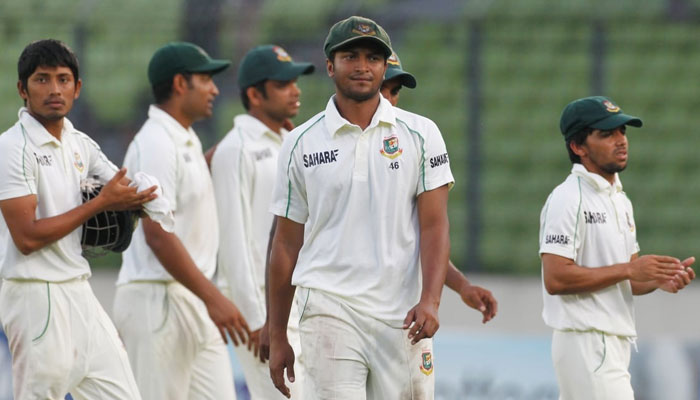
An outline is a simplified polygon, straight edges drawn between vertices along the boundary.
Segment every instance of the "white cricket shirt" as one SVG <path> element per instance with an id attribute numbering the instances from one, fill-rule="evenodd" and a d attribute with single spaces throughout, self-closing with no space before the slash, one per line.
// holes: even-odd
<path id="1" fill-rule="evenodd" d="M 352 308 L 400 328 L 409 309 L 419 302 L 421 288 L 421 277 L 419 253 L 419 225 L 417 215 L 416 198 L 422 193 L 454 182 L 444 141 L 436 125 L 428 119 L 394 107 L 383 97 L 369 125 L 364 131 L 340 116 L 332 96 L 325 110 L 291 132 L 285 139 L 280 154 L 277 180 L 271 210 L 274 214 L 305 224 L 304 241 L 291 282 L 297 286 L 318 289 L 339 297 Z"/>
<path id="2" fill-rule="evenodd" d="M 50 134 L 24 107 L 19 112 L 19 121 L 0 136 L 0 201 L 34 194 L 37 198 L 36 219 L 43 219 L 66 213 L 82 204 L 80 181 L 87 177 L 97 176 L 99 180 L 105 182 L 113 177 L 117 169 L 104 155 L 97 144 L 85 134 L 76 130 L 66 117 L 60 141 Z M 80 241 L 83 228 L 79 228 L 64 237 L 26 256 L 21 253 L 14 244 L 4 218 L 0 215 L 0 275 L 5 279 L 33 279 L 54 282 L 65 281 L 90 274 L 89 264 L 83 256 Z"/>
<path id="3" fill-rule="evenodd" d="M 160 183 L 164 195 L 171 205 L 175 221 L 174 233 L 180 240 L 198 267 L 207 278 L 211 279 L 215 270 L 219 236 L 216 205 L 211 178 L 202 151 L 201 142 L 192 128 L 186 129 L 167 113 L 156 106 L 150 105 L 148 119 L 129 145 L 124 162 L 128 175 L 133 176 L 137 171 L 142 171 L 156 178 Z M 173 281 L 172 277 L 162 266 L 146 242 L 142 223 L 135 231 L 130 245 L 123 254 L 123 260 L 117 284 L 121 284 L 133 281 Z"/>
<path id="4" fill-rule="evenodd" d="M 549 253 L 572 259 L 577 265 L 589 268 L 601 267 L 629 261 L 634 254 L 639 252 L 632 206 L 623 189 L 617 173 L 613 185 L 598 174 L 588 172 L 582 164 L 574 164 L 570 176 L 550 194 L 542 211 L 540 221 L 540 254 Z M 593 329 L 620 336 L 636 336 L 632 291 L 630 282 L 626 280 L 595 292 L 566 295 L 549 295 L 543 285 L 543 297 L 544 301 L 543 318 L 547 325 L 557 330 L 589 330 Z"/>
<path id="5" fill-rule="evenodd" d="M 265 286 L 265 265 L 268 244 L 273 217 L 269 210 L 277 169 L 278 156 L 282 142 L 282 137 L 268 128 L 264 123 L 246 113 L 234 117 L 234 127 L 224 138 L 217 147 L 212 160 L 211 171 L 216 196 L 220 227 L 220 247 L 218 255 L 218 262 L 220 285 L 243 314 L 251 330 L 257 330 L 264 324 L 266 315 Z"/>

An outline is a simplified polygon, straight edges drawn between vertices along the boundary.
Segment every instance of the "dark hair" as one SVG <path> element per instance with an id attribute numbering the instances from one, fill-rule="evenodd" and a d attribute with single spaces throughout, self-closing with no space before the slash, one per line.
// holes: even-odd
<path id="1" fill-rule="evenodd" d="M 19 57 L 18 64 L 18 78 L 24 89 L 27 87 L 28 78 L 35 72 L 37 68 L 42 66 L 51 67 L 68 67 L 72 72 L 75 81 L 79 81 L 79 63 L 76 56 L 70 48 L 64 43 L 58 40 L 52 39 L 46 39 L 33 42 L 26 46 Z"/>
<path id="2" fill-rule="evenodd" d="M 173 84 L 173 77 L 169 79 L 157 84 L 152 86 L 152 90 L 154 98 L 155 104 L 162 104 L 169 100 L 172 94 Z M 188 86 L 191 87 L 191 81 L 192 73 L 186 72 L 178 73 L 183 76 L 188 83 Z"/>
<path id="3" fill-rule="evenodd" d="M 594 130 L 593 128 L 587 127 L 574 134 L 566 140 L 566 147 L 568 152 L 569 158 L 572 163 L 581 163 L 580 157 L 573 152 L 570 145 L 572 142 L 580 146 L 580 145 L 584 144 L 587 138 Z"/>
<path id="4" fill-rule="evenodd" d="M 253 87 L 260 92 L 263 96 L 263 98 L 267 98 L 267 95 L 265 87 L 265 82 L 268 80 L 264 80 L 259 82 L 242 89 L 240 94 L 242 103 L 247 112 L 250 108 L 250 100 L 247 94 L 247 90 L 249 87 Z"/>

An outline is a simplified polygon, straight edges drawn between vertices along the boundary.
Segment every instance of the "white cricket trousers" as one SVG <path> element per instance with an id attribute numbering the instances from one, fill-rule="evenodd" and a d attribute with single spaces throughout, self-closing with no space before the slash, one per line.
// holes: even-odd
<path id="1" fill-rule="evenodd" d="M 275 387 L 270 376 L 269 363 L 260 361 L 259 357 L 254 357 L 253 352 L 248 350 L 247 345 L 240 345 L 234 348 L 236 357 L 241 365 L 246 382 L 250 395 L 251 400 L 270 400 L 277 399 L 282 400 L 287 398 L 278 391 Z M 302 400 L 306 398 L 303 396 L 304 380 L 303 357 L 301 352 L 298 328 L 290 326 L 287 331 L 288 339 L 295 353 L 295 362 L 294 366 L 295 376 L 295 382 L 289 382 L 285 375 L 286 386 L 290 388 L 291 395 L 291 399 L 297 399 Z"/>
<path id="2" fill-rule="evenodd" d="M 132 282 L 117 287 L 114 304 L 114 318 L 115 324 L 125 344 L 138 387 L 144 399 L 151 400 L 228 400 L 235 399 L 233 376 L 228 352 L 218 330 L 210 318 L 203 302 L 178 282 Z"/>
<path id="3" fill-rule="evenodd" d="M 413 346 L 407 336 L 407 330 L 392 327 L 386 323 L 356 311 L 346 305 L 341 299 L 319 290 L 298 287 L 297 292 L 297 304 L 302 315 L 299 326 L 304 367 L 306 372 L 304 393 L 307 399 L 360 400 L 419 400 L 434 399 L 434 372 L 432 346 L 432 339 L 424 339 Z"/>
<path id="4" fill-rule="evenodd" d="M 552 341 L 552 353 L 553 363 L 560 391 L 560 400 L 635 400 L 628 369 L 630 361 L 630 340 L 626 337 L 611 335 L 598 331 L 564 331 L 554 330 Z"/>
<path id="5" fill-rule="evenodd" d="M 85 277 L 62 283 L 4 280 L 0 292 L 0 320 L 7 336 L 12 358 L 13 390 L 15 400 L 41 399 L 62 400 L 68 392 L 75 400 L 112 399 L 141 399 L 125 351 L 114 326 L 92 291 Z"/>

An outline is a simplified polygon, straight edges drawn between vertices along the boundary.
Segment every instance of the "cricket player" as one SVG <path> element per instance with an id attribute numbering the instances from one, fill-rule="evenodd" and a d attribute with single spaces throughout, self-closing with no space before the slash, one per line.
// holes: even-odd
<path id="1" fill-rule="evenodd" d="M 234 127 L 219 144 L 213 155 L 211 170 L 219 214 L 221 247 L 218 256 L 219 276 L 223 293 L 239 307 L 251 331 L 247 348 L 243 346 L 234 348 L 237 358 L 241 364 L 252 400 L 283 398 L 270 379 L 268 365 L 258 356 L 260 333 L 266 319 L 265 273 L 268 243 L 274 215 L 269 211 L 277 170 L 278 156 L 289 120 L 297 115 L 300 105 L 300 90 L 297 85 L 298 76 L 313 73 L 314 65 L 303 62 L 294 62 L 284 49 L 276 45 L 263 45 L 251 49 L 244 57 L 238 69 L 238 80 L 242 102 L 247 112 L 234 118 Z M 289 323 L 288 334 L 297 354 L 300 352 L 298 334 L 298 314 L 295 309 Z M 293 399 L 302 399 L 300 376 L 298 372 L 296 382 L 291 386 Z"/>
<path id="2" fill-rule="evenodd" d="M 95 142 L 74 127 L 66 117 L 80 93 L 79 63 L 74 53 L 63 42 L 49 39 L 30 43 L 19 56 L 17 89 L 24 102 L 16 124 L 0 136 L 0 211 L 0 274 L 4 280 L 0 292 L 0 318 L 11 351 L 14 399 L 63 399 L 69 391 L 74 399 L 141 399 L 125 351 L 114 326 L 94 295 L 87 281 L 91 274 L 88 262 L 81 254 L 81 224 L 101 211 L 139 208 L 142 204 L 155 198 L 155 186 L 141 192 L 128 185 L 125 169 L 118 170 L 105 156 Z M 82 203 L 80 180 L 94 176 L 108 182 L 95 199 Z"/>
<path id="3" fill-rule="evenodd" d="M 146 217 L 135 232 L 131 245 L 125 252 L 117 284 L 114 306 L 115 323 L 125 343 L 140 391 L 145 399 L 159 400 L 196 399 L 235 399 L 229 356 L 225 344 L 227 333 L 236 345 L 246 340 L 249 328 L 238 310 L 210 281 L 215 271 L 219 237 L 216 205 L 212 183 L 198 136 L 192 128 L 194 122 L 212 115 L 213 101 L 219 92 L 212 77 L 229 66 L 229 61 L 213 59 L 200 47 L 187 42 L 172 42 L 158 49 L 151 58 L 148 68 L 148 75 L 156 103 L 149 108 L 148 119 L 129 145 L 124 163 L 134 173 L 142 171 L 159 179 L 175 218 L 174 232 L 167 231 L 158 223 Z"/>
<path id="4" fill-rule="evenodd" d="M 483 317 L 482 323 L 485 323 L 494 318 L 497 312 L 497 302 L 490 291 L 475 285 L 472 285 L 469 281 L 450 260 L 446 276 L 445 285 L 460 295 L 463 302 L 468 306 L 481 312 Z M 417 86 L 417 82 L 414 76 L 402 68 L 402 64 L 397 54 L 394 51 L 387 61 L 387 69 L 380 90 L 381 94 L 396 108 L 399 100 L 401 87 L 405 87 L 413 89 Z"/>
<path id="5" fill-rule="evenodd" d="M 623 190 L 619 175 L 627 165 L 628 149 L 627 126 L 641 127 L 643 122 L 639 118 L 625 114 L 615 102 L 606 97 L 596 96 L 576 100 L 568 104 L 561 115 L 560 126 L 573 167 L 570 176 L 549 195 L 542 211 L 540 221 L 540 252 L 542 264 L 544 310 L 543 317 L 546 324 L 554 329 L 552 341 L 552 357 L 562 400 L 634 400 L 629 371 L 630 349 L 636 339 L 633 303 L 633 295 L 647 294 L 658 288 L 674 293 L 687 286 L 696 275 L 690 266 L 695 260 L 693 256 L 682 261 L 674 257 L 654 255 L 640 256 L 632 205 Z"/>
<path id="6" fill-rule="evenodd" d="M 294 377 L 294 352 L 287 339 L 287 322 L 295 290 L 301 317 L 299 325 L 305 372 L 305 397 L 324 399 L 353 399 L 434 398 L 434 380 L 431 342 L 422 340 L 433 336 L 438 328 L 438 306 L 448 264 L 449 236 L 447 213 L 448 188 L 454 183 L 444 142 L 436 125 L 428 119 L 393 107 L 379 92 L 392 50 L 389 37 L 375 21 L 360 17 L 351 17 L 332 26 L 324 45 L 328 74 L 335 84 L 335 92 L 324 110 L 286 136 L 280 153 L 277 178 L 271 210 L 278 216 L 271 256 L 269 277 L 270 315 L 270 373 L 276 387 L 286 395 L 290 392 L 284 381 L 285 370 L 291 382 Z"/>

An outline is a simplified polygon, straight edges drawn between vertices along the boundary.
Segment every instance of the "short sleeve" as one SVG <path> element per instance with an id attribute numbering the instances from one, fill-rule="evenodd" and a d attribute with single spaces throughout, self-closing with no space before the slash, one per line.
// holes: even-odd
<path id="1" fill-rule="evenodd" d="M 272 204 L 270 210 L 273 214 L 290 219 L 297 223 L 304 224 L 308 218 L 308 204 L 304 177 L 303 173 L 300 144 L 302 138 L 296 135 L 290 134 L 286 136 L 279 154 L 276 181 L 273 192 Z"/>
<path id="2" fill-rule="evenodd" d="M 177 152 L 174 144 L 167 134 L 152 130 L 154 131 L 140 133 L 130 144 L 127 150 L 124 161 L 124 165 L 127 169 L 127 176 L 132 177 L 139 171 L 143 172 L 156 178 L 160 185 L 163 195 L 167 199 L 172 211 L 177 210 L 177 172 L 178 166 L 177 159 Z"/>
<path id="3" fill-rule="evenodd" d="M 580 203 L 580 199 L 568 198 L 560 187 L 550 195 L 541 212 L 540 225 L 540 254 L 547 253 L 558 255 L 570 259 L 575 260 L 580 249 L 584 233 L 584 225 L 579 217 Z"/>
<path id="4" fill-rule="evenodd" d="M 420 168 L 416 196 L 425 191 L 429 191 L 447 184 L 451 189 L 454 184 L 454 178 L 451 172 L 449 156 L 441 133 L 435 123 L 429 120 L 426 120 L 423 132 L 418 132 L 422 139 L 423 152 L 424 156 Z"/>
<path id="5" fill-rule="evenodd" d="M 20 197 L 37 193 L 36 185 L 38 164 L 36 158 L 32 153 L 26 136 L 23 135 L 19 138 L 7 136 L 0 141 L 0 171 L 4 171 L 0 176 L 0 200 L 3 200 Z M 8 132 L 3 135 L 9 135 L 12 133 Z"/>

